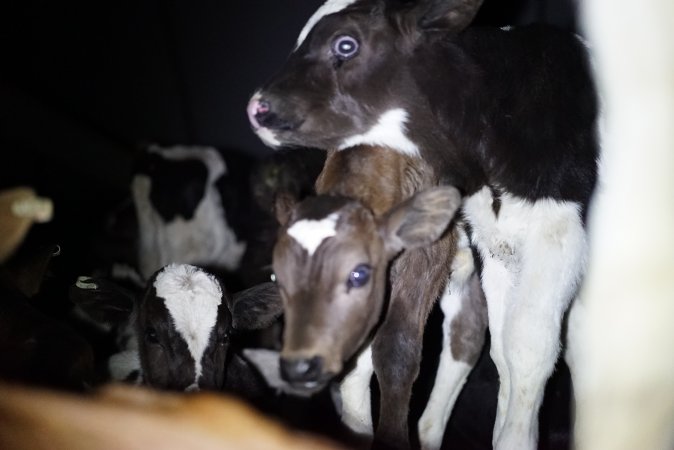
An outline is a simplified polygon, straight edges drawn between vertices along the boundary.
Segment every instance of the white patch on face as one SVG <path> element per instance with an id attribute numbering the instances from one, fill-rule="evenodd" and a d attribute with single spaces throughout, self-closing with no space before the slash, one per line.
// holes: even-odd
<path id="1" fill-rule="evenodd" d="M 323 219 L 319 220 L 311 220 L 307 219 L 298 221 L 288 229 L 287 233 L 297 241 L 311 256 L 325 239 L 336 235 L 336 224 L 339 217 L 338 213 L 333 213 Z"/>
<path id="2" fill-rule="evenodd" d="M 511 25 L 506 25 L 508 26 L 504 26 L 500 28 L 503 31 L 510 31 L 515 27 Z"/>
<path id="3" fill-rule="evenodd" d="M 273 148 L 281 147 L 281 143 L 276 137 L 275 132 L 265 127 L 260 127 L 255 130 L 255 132 L 259 138 L 263 141 L 263 143 Z"/>
<path id="4" fill-rule="evenodd" d="M 339 148 L 340 150 L 358 145 L 362 145 L 385 146 L 406 155 L 415 157 L 419 157 L 419 147 L 406 136 L 406 129 L 405 125 L 408 119 L 408 114 L 403 108 L 396 108 L 383 113 L 380 117 L 377 124 L 367 132 L 363 134 L 350 137 L 343 141 Z"/>
<path id="5" fill-rule="evenodd" d="M 211 333 L 215 326 L 218 312 L 218 308 L 222 301 L 222 291 L 219 283 L 213 276 L 194 266 L 183 264 L 171 264 L 159 273 L 154 283 L 157 296 L 163 298 L 173 322 L 174 327 L 184 339 L 195 362 L 195 379 L 194 384 L 198 384 L 202 369 L 201 359 L 209 343 Z"/>
<path id="6" fill-rule="evenodd" d="M 341 11 L 358 0 L 327 0 L 309 19 L 300 33 L 296 45 L 296 50 L 303 43 L 307 36 L 313 28 L 323 17 Z"/>

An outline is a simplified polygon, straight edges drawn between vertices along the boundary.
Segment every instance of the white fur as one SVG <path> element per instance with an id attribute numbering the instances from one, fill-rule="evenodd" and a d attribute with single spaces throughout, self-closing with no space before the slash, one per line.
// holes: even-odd
<path id="1" fill-rule="evenodd" d="M 421 448 L 426 450 L 437 449 L 441 447 L 446 425 L 454 405 L 473 366 L 463 361 L 458 361 L 453 358 L 451 348 L 451 324 L 456 315 L 460 313 L 464 298 L 471 295 L 470 288 L 472 279 L 476 276 L 474 262 L 467 235 L 463 230 L 459 228 L 459 248 L 452 262 L 452 273 L 440 301 L 440 306 L 444 314 L 443 325 L 443 343 L 435 381 L 429 400 L 418 424 L 419 436 Z"/>
<path id="2" fill-rule="evenodd" d="M 357 359 L 355 368 L 345 376 L 339 387 L 342 405 L 341 418 L 342 422 L 356 433 L 369 437 L 373 436 L 373 426 L 371 408 L 371 402 L 370 383 L 374 371 L 372 359 L 372 351 L 371 346 L 367 346 L 362 352 Z"/>
<path id="3" fill-rule="evenodd" d="M 256 129 L 255 128 L 255 132 L 262 141 L 267 145 L 273 148 L 280 147 L 281 143 L 276 136 L 275 132 L 265 127 L 260 127 Z"/>
<path id="4" fill-rule="evenodd" d="M 357 145 L 364 145 L 385 146 L 406 155 L 419 157 L 419 147 L 406 136 L 406 125 L 408 118 L 408 114 L 403 108 L 396 108 L 385 112 L 380 117 L 377 124 L 364 134 L 353 136 L 345 139 L 339 147 L 340 150 Z"/>
<path id="5" fill-rule="evenodd" d="M 307 219 L 298 221 L 288 228 L 287 233 L 297 241 L 308 253 L 311 256 L 325 239 L 336 235 L 336 224 L 339 217 L 338 213 L 332 213 L 325 218 L 320 220 L 311 220 Z"/>
<path id="6" fill-rule="evenodd" d="M 492 339 L 491 354 L 500 375 L 500 386 L 493 442 L 496 449 L 535 449 L 538 436 L 538 414 L 547 380 L 553 370 L 559 350 L 562 317 L 573 297 L 585 265 L 587 248 L 585 232 L 577 204 L 546 199 L 530 202 L 505 193 L 501 197 L 501 206 L 498 217 L 493 213 L 491 190 L 484 188 L 464 201 L 464 214 L 472 226 L 474 242 L 483 259 L 482 282 L 489 310 L 489 325 Z"/>
<path id="7" fill-rule="evenodd" d="M 167 159 L 180 160 L 187 158 L 196 158 L 205 162 L 209 171 L 206 189 L 192 219 L 187 221 L 180 217 L 169 223 L 164 222 L 162 218 L 153 208 L 149 197 L 151 186 L 151 179 L 144 175 L 136 175 L 132 182 L 132 192 L 139 223 L 139 266 L 142 276 L 147 278 L 160 268 L 171 263 L 184 263 L 213 266 L 235 271 L 246 249 L 246 242 L 239 242 L 233 230 L 229 227 L 219 193 L 213 183 L 226 172 L 226 166 L 220 155 L 214 149 L 197 147 L 180 147 L 166 148 L 152 147 L 150 151 L 158 153 Z"/>
<path id="8" fill-rule="evenodd" d="M 79 277 L 78 277 L 75 284 L 79 289 L 90 290 L 95 290 L 99 287 L 98 286 L 97 284 L 91 281 L 91 278 L 85 276 L 81 276 Z"/>
<path id="9" fill-rule="evenodd" d="M 184 339 L 195 362 L 195 382 L 197 386 L 202 370 L 201 358 L 209 343 L 211 333 L 215 326 L 217 319 L 218 308 L 222 301 L 222 292 L 220 284 L 213 276 L 194 266 L 183 264 L 173 264 L 168 266 L 158 274 L 154 283 L 157 296 L 163 299 L 173 321 L 174 327 Z"/>
<path id="10" fill-rule="evenodd" d="M 322 6 L 318 8 L 314 14 L 310 18 L 301 31 L 296 44 L 296 49 L 299 48 L 315 25 L 325 16 L 338 12 L 344 9 L 358 0 L 327 0 Z"/>

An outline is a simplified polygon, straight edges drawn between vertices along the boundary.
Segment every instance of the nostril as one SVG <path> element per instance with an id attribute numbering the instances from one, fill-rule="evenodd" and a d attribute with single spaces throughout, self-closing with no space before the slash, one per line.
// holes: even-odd
<path id="1" fill-rule="evenodd" d="M 299 382 L 316 381 L 320 376 L 322 368 L 322 358 L 318 357 L 312 357 L 314 358 L 281 359 L 281 375 L 286 381 L 293 382 Z"/>
<path id="2" fill-rule="evenodd" d="M 270 112 L 271 108 L 270 104 L 268 101 L 264 100 L 260 100 L 257 105 L 255 116 L 258 117 L 262 116 Z"/>
<path id="3" fill-rule="evenodd" d="M 259 95 L 255 95 L 250 101 L 247 108 L 247 112 L 249 120 L 254 128 L 256 129 L 264 126 L 263 119 L 271 114 L 271 105 L 269 101 L 262 99 Z"/>

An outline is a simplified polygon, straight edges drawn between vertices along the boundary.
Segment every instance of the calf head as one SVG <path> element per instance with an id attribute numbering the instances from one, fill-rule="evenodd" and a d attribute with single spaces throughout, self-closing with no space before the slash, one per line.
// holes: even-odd
<path id="1" fill-rule="evenodd" d="M 236 331 L 266 328 L 282 313 L 275 284 L 265 283 L 235 294 L 231 299 L 224 287 L 216 277 L 195 266 L 184 264 L 171 264 L 157 271 L 148 282 L 147 288 L 140 298 L 132 298 L 132 294 L 116 286 L 109 281 L 90 278 L 81 278 L 71 291 L 71 298 L 90 316 L 101 322 L 119 322 L 122 318 L 132 321 L 135 329 L 143 383 L 156 388 L 175 390 L 221 389 L 225 380 L 227 366 L 231 359 L 230 339 Z"/>
<path id="2" fill-rule="evenodd" d="M 363 345 L 378 323 L 385 304 L 389 263 L 401 250 L 416 248 L 432 243 L 444 233 L 460 204 L 460 195 L 455 188 L 447 186 L 423 191 L 394 208 L 380 218 L 358 201 L 341 197 L 321 196 L 311 197 L 293 206 L 288 212 L 279 207 L 278 216 L 283 225 L 275 248 L 273 265 L 284 307 L 285 326 L 283 348 L 281 354 L 281 375 L 296 388 L 316 390 L 342 371 L 344 365 Z"/>
<path id="3" fill-rule="evenodd" d="M 156 388 L 196 390 L 200 388 L 217 388 L 223 385 L 225 360 L 229 346 L 231 326 L 231 315 L 228 310 L 226 292 L 214 277 L 193 266 L 185 265 L 170 265 L 160 271 L 150 280 L 149 287 L 140 302 L 137 323 L 138 344 L 145 383 Z"/>
<path id="4" fill-rule="evenodd" d="M 482 0 L 328 0 L 311 18 L 301 33 L 294 51 L 280 71 L 251 98 L 247 111 L 254 131 L 269 146 L 296 145 L 327 149 L 344 148 L 358 144 L 385 145 L 408 154 L 418 154 L 417 144 L 405 134 L 408 128 L 425 129 L 423 114 L 434 108 L 432 95 L 422 95 L 419 89 L 430 83 L 419 76 L 428 78 L 429 64 L 437 64 L 438 57 L 429 53 L 434 46 L 451 47 L 448 43 L 439 39 L 462 31 L 472 20 Z M 448 78 L 441 81 L 449 84 L 462 82 Z M 436 84 L 427 88 L 436 89 Z"/>

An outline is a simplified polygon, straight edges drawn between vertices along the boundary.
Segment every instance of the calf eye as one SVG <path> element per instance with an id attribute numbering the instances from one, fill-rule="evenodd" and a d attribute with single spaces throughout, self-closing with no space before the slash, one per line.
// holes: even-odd
<path id="1" fill-rule="evenodd" d="M 359 264 L 356 268 L 352 270 L 347 281 L 347 288 L 358 288 L 363 286 L 368 283 L 371 273 L 372 268 L 366 264 Z"/>
<path id="2" fill-rule="evenodd" d="M 152 328 L 148 328 L 145 333 L 145 338 L 146 342 L 153 344 L 158 344 L 159 340 L 156 331 Z"/>
<path id="3" fill-rule="evenodd" d="M 354 38 L 348 35 L 340 35 L 335 38 L 332 44 L 332 54 L 341 60 L 347 60 L 352 58 L 358 53 L 359 47 L 359 42 Z"/>

